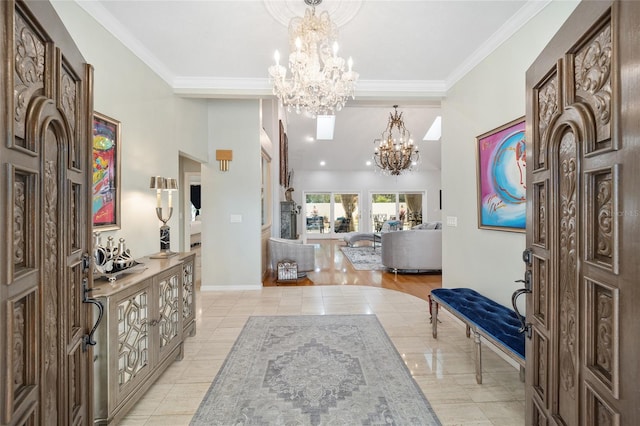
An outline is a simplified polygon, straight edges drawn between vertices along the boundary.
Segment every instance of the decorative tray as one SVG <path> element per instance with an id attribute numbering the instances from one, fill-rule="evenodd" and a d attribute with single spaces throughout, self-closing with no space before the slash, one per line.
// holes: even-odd
<path id="1" fill-rule="evenodd" d="M 111 283 L 116 281 L 117 277 L 125 274 L 138 273 L 143 271 L 147 269 L 144 263 L 134 261 L 134 264 L 130 267 L 125 269 L 110 273 L 105 273 L 98 271 L 94 271 L 94 279 L 107 279 Z"/>

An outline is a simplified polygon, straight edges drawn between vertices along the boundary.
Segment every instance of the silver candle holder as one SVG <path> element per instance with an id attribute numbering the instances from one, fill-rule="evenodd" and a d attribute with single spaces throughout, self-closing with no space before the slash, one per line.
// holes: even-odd
<path id="1" fill-rule="evenodd" d="M 150 258 L 168 258 L 179 254 L 170 250 L 170 228 L 167 224 L 171 217 L 173 212 L 172 201 L 172 192 L 178 190 L 177 180 L 173 178 L 167 178 L 156 176 L 151 178 L 150 185 L 150 189 L 155 189 L 157 193 L 157 201 L 156 214 L 159 220 L 163 223 L 160 229 L 160 252 L 150 256 Z M 168 214 L 164 216 L 165 211 L 162 205 L 162 192 L 164 191 L 168 192 L 168 206 L 166 210 Z"/>

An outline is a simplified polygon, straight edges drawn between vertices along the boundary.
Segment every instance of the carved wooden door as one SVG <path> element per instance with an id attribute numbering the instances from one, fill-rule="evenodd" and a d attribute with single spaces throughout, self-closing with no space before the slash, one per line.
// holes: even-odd
<path id="1" fill-rule="evenodd" d="M 2 0 L 0 4 L 1 17 L 0 52 L 3 63 L 0 73 L 2 103 L 0 125 L 3 137 L 0 147 L 0 223 L 4 234 L 0 244 L 0 369 L 1 379 L 0 424 L 17 425 L 79 425 L 92 423 L 91 351 L 84 344 L 86 334 L 91 325 L 91 305 L 83 304 L 83 285 L 91 286 L 90 268 L 85 260 L 91 244 L 90 203 L 91 161 L 92 70 L 85 62 L 48 1 L 21 2 Z"/>
<path id="2" fill-rule="evenodd" d="M 600 1 L 581 3 L 527 72 L 527 200 L 527 245 L 531 253 L 526 269 L 532 276 L 532 293 L 527 296 L 527 318 L 530 336 L 526 348 L 526 424 L 542 425 L 636 425 L 640 420 L 640 361 L 640 267 L 640 173 L 640 2 L 631 1 L 619 2 Z"/>

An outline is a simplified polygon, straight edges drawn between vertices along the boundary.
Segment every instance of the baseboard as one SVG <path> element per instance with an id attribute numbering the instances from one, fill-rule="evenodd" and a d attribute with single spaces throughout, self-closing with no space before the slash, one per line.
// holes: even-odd
<path id="1" fill-rule="evenodd" d="M 262 284 L 255 285 L 201 285 L 200 290 L 201 292 L 218 291 L 234 291 L 255 290 L 259 290 L 263 288 Z"/>

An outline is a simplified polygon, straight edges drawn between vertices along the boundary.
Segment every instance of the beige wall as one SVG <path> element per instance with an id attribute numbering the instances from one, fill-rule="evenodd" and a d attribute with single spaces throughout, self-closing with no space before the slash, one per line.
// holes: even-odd
<path id="1" fill-rule="evenodd" d="M 262 126 L 270 136 L 277 132 L 277 107 L 271 102 L 262 103 L 258 100 L 222 100 L 188 99 L 175 96 L 169 86 L 119 41 L 112 36 L 74 2 L 54 0 L 53 5 L 87 61 L 95 67 L 94 95 L 94 109 L 122 122 L 122 229 L 103 234 L 103 242 L 109 235 L 125 238 L 134 256 L 139 257 L 159 251 L 159 222 L 155 215 L 155 193 L 148 188 L 150 176 L 159 175 L 181 179 L 180 157 L 202 163 L 202 207 L 207 214 L 202 237 L 203 288 L 236 288 L 259 287 L 261 283 L 260 150 L 260 130 Z M 183 218 L 181 227 L 178 212 L 185 216 L 184 208 L 174 207 L 174 215 L 169 223 L 171 227 L 171 248 L 175 251 L 185 247 L 187 226 Z M 232 149 L 235 154 L 228 173 L 220 172 L 215 157 L 215 149 Z M 186 200 L 183 187 L 175 200 Z M 242 222 L 231 223 L 231 215 L 242 218 Z M 271 144 L 265 143 L 266 148 L 273 151 Z M 278 164 L 275 156 L 272 164 Z M 262 113 L 265 123 L 261 125 Z"/>
<path id="2" fill-rule="evenodd" d="M 94 109 L 121 122 L 121 230 L 103 233 L 103 243 L 110 234 L 117 238 L 125 238 L 127 246 L 135 257 L 139 257 L 159 251 L 159 224 L 155 212 L 155 193 L 148 188 L 150 176 L 157 175 L 179 178 L 179 153 L 183 152 L 200 161 L 208 161 L 207 142 L 207 109 L 205 100 L 182 99 L 174 96 L 170 87 L 149 68 L 78 6 L 76 2 L 55 0 L 51 2 L 88 63 L 94 65 Z M 174 209 L 174 214 L 169 223 L 171 227 L 171 249 L 180 250 L 180 233 L 178 209 Z"/>
<path id="3" fill-rule="evenodd" d="M 524 115 L 525 111 L 525 76 L 526 70 L 577 5 L 577 1 L 553 1 L 540 13 L 450 89 L 442 106 L 443 120 L 442 144 L 443 230 L 443 287 L 471 287 L 505 305 L 510 305 L 511 293 L 522 285 L 513 282 L 523 277 L 524 269 L 521 254 L 525 247 L 525 234 L 477 229 L 477 216 L 476 136 Z M 447 217 L 457 217 L 457 227 L 446 226 Z"/>
<path id="4" fill-rule="evenodd" d="M 261 217 L 260 194 L 261 182 L 260 163 L 261 159 L 260 128 L 260 100 L 209 100 L 209 142 L 210 158 L 215 158 L 215 149 L 233 149 L 233 157 L 227 172 L 221 172 L 217 161 L 203 165 L 201 177 L 203 186 L 202 205 L 206 217 L 202 225 L 202 290 L 210 290 L 218 287 L 235 288 L 260 288 L 262 276 L 261 265 Z"/>

